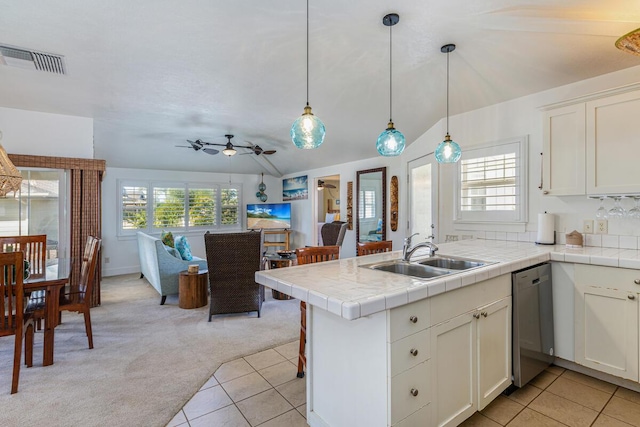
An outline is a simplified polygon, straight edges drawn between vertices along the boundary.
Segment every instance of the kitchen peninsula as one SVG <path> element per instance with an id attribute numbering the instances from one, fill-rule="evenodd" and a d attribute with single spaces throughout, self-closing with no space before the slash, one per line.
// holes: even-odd
<path id="1" fill-rule="evenodd" d="M 478 239 L 440 244 L 439 255 L 478 259 L 487 262 L 485 266 L 428 280 L 361 267 L 363 265 L 400 258 L 400 251 L 256 273 L 256 282 L 307 302 L 307 421 L 312 426 L 419 426 L 456 425 L 487 405 L 511 383 L 511 273 L 549 260 L 640 269 L 637 252 L 598 248 L 566 249 L 564 245 L 540 246 L 527 242 L 484 240 Z M 573 306 L 572 286 L 566 304 Z M 573 337 L 571 333 L 571 358 L 573 362 Z M 417 252 L 414 259 L 424 255 Z"/>

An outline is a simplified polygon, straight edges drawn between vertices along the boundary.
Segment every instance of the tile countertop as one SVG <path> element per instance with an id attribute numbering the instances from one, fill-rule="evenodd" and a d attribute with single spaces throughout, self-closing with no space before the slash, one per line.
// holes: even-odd
<path id="1" fill-rule="evenodd" d="M 401 251 L 396 251 L 362 257 L 345 258 L 341 260 L 256 272 L 256 281 L 263 285 L 289 295 L 349 320 L 355 319 L 422 299 L 531 266 L 548 260 L 627 268 L 640 269 L 640 250 L 593 247 L 569 248 L 564 245 L 546 246 L 523 242 L 475 239 L 438 244 L 440 256 L 452 256 L 477 259 L 493 263 L 486 266 L 459 273 L 431 279 L 424 279 L 360 267 L 360 265 L 401 258 Z M 418 250 L 412 258 L 416 259 L 426 255 L 426 251 Z"/>

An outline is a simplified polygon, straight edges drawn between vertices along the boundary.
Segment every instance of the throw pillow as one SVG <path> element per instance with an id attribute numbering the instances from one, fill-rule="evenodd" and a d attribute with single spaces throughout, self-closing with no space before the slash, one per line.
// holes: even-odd
<path id="1" fill-rule="evenodd" d="M 192 261 L 193 257 L 191 253 L 191 249 L 186 237 L 184 236 L 176 236 L 175 241 L 175 247 L 180 254 L 183 260 Z"/>
<path id="2" fill-rule="evenodd" d="M 178 259 L 182 260 L 182 258 L 180 254 L 177 249 L 164 245 L 163 246 L 168 253 L 174 257 Z"/>
<path id="3" fill-rule="evenodd" d="M 165 232 L 163 231 L 161 235 L 161 241 L 167 246 L 171 247 L 175 247 L 174 242 L 174 238 L 172 234 L 172 232 Z"/>

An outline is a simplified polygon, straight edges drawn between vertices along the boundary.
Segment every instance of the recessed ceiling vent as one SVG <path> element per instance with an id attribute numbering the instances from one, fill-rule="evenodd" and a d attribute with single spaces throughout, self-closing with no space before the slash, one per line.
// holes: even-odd
<path id="1" fill-rule="evenodd" d="M 0 64 L 28 69 L 34 69 L 42 71 L 60 74 L 66 74 L 63 56 L 59 55 L 41 52 L 3 45 L 0 45 Z"/>

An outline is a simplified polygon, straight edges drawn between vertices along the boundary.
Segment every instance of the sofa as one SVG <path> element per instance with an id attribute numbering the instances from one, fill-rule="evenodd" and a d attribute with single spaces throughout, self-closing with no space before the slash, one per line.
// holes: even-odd
<path id="1" fill-rule="evenodd" d="M 161 295 L 161 306 L 165 303 L 167 295 L 179 294 L 179 278 L 178 273 L 187 269 L 190 264 L 198 264 L 200 269 L 207 269 L 207 260 L 195 256 L 191 261 L 183 260 L 175 249 L 166 247 L 163 243 L 160 238 L 149 235 L 142 232 L 137 232 L 137 236 L 141 273 L 141 278 L 145 278 Z"/>

